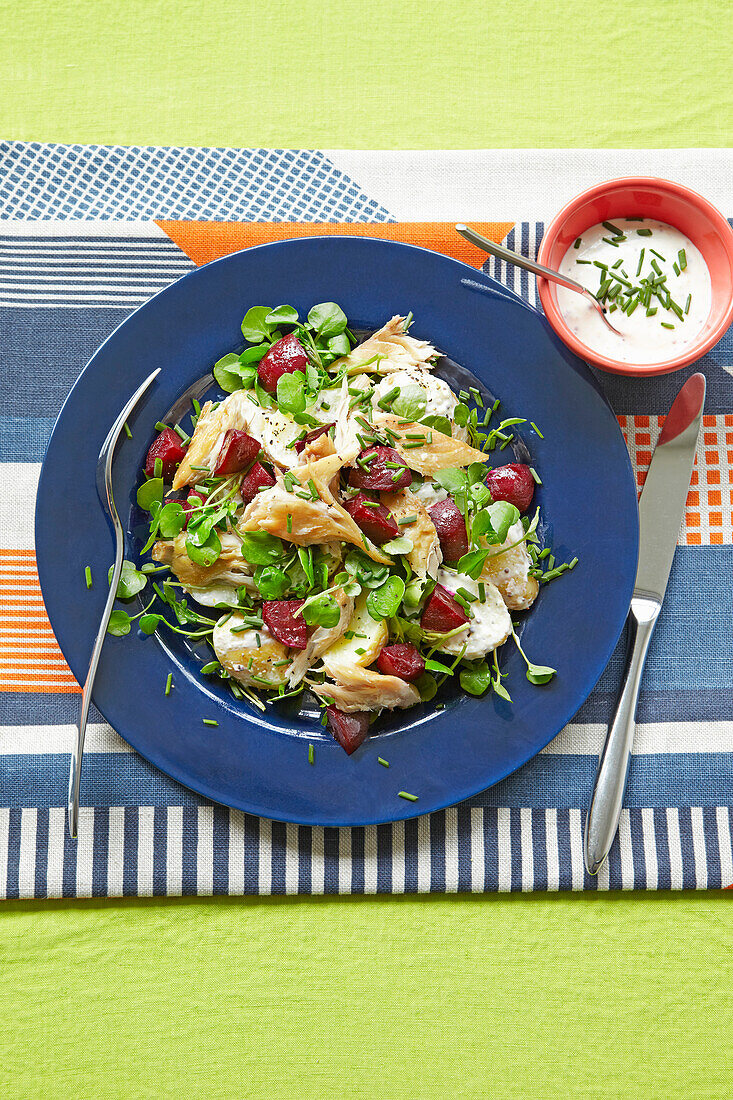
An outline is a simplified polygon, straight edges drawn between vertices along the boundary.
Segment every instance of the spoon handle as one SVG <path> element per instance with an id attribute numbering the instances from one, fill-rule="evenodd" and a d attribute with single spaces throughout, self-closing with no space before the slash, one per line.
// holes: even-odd
<path id="1" fill-rule="evenodd" d="M 522 268 L 542 277 L 585 295 L 589 295 L 587 289 L 579 283 L 565 276 L 560 273 L 490 240 L 464 224 L 460 223 L 455 226 L 457 232 L 474 245 L 484 251 L 506 262 Z"/>

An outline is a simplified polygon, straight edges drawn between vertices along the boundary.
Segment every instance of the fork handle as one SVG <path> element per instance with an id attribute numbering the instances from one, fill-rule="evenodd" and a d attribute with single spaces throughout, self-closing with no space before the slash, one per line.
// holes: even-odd
<path id="1" fill-rule="evenodd" d="M 586 821 L 584 843 L 585 864 L 589 874 L 596 874 L 609 852 L 617 831 L 626 786 L 635 729 L 635 714 L 648 648 L 661 606 L 657 600 L 636 596 L 632 599 L 628 622 L 628 648 L 622 685 L 611 724 L 601 753 L 591 801 Z"/>
<path id="2" fill-rule="evenodd" d="M 470 242 L 480 249 L 506 262 L 524 269 L 536 275 L 588 296 L 588 291 L 582 284 L 519 253 L 512 251 L 482 235 L 464 224 L 460 223 L 455 226 L 457 232 Z"/>

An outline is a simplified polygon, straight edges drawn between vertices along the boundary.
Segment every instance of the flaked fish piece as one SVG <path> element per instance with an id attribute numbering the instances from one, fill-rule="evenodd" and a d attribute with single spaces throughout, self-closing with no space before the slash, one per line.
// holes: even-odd
<path id="1" fill-rule="evenodd" d="M 360 529 L 334 496 L 331 484 L 342 466 L 340 455 L 332 455 L 291 470 L 293 477 L 304 487 L 312 483 L 318 495 L 316 499 L 304 499 L 294 493 L 287 489 L 283 480 L 278 480 L 275 486 L 258 494 L 246 508 L 238 524 L 241 532 L 263 530 L 300 546 L 314 545 L 332 541 L 346 542 L 361 548 L 374 560 L 387 565 L 391 560 L 366 539 Z"/>
<path id="2" fill-rule="evenodd" d="M 218 532 L 221 544 L 221 552 L 219 558 L 208 568 L 191 561 L 186 550 L 186 533 L 182 532 L 172 540 L 162 540 L 155 543 L 151 554 L 154 560 L 170 566 L 171 570 L 185 587 L 203 588 L 216 582 L 253 586 L 252 566 L 243 559 L 241 552 L 241 540 L 232 532 Z"/>
<path id="3" fill-rule="evenodd" d="M 286 663 L 288 652 L 285 646 L 274 638 L 265 627 L 234 632 L 234 628 L 240 628 L 245 624 L 242 615 L 235 613 L 215 625 L 212 637 L 212 644 L 218 660 L 233 678 L 249 687 L 259 690 L 275 687 L 285 683 L 289 667 Z"/>
<path id="4" fill-rule="evenodd" d="M 345 370 L 351 375 L 367 371 L 389 374 L 394 371 L 427 364 L 439 354 L 429 342 L 411 337 L 405 333 L 405 317 L 397 315 L 361 344 L 354 348 L 349 354 L 334 361 L 329 368 L 330 372 L 339 373 Z"/>
<path id="5" fill-rule="evenodd" d="M 538 579 L 528 574 L 532 564 L 525 542 L 518 542 L 523 538 L 524 532 L 521 522 L 517 521 L 509 530 L 507 538 L 501 546 L 492 546 L 482 570 L 480 579 L 491 582 L 498 588 L 508 609 L 514 611 L 528 610 L 538 595 L 539 585 Z M 502 550 L 502 546 L 510 549 Z"/>
<path id="6" fill-rule="evenodd" d="M 390 435 L 391 444 L 409 468 L 425 476 L 429 476 L 442 469 L 453 467 L 464 467 L 476 462 L 486 463 L 490 456 L 459 439 L 447 436 L 433 428 L 428 428 L 418 423 L 406 423 L 393 414 L 380 414 L 374 413 L 374 426 L 383 430 L 387 427 L 399 437 L 393 441 Z M 417 441 L 406 438 L 408 434 L 424 436 L 427 441 L 419 446 L 405 448 L 404 444 Z"/>
<path id="7" fill-rule="evenodd" d="M 351 396 L 348 391 L 349 387 L 363 390 L 371 389 L 371 385 L 365 376 L 355 379 L 347 375 L 342 380 L 342 396 L 340 401 L 334 436 L 335 447 L 337 452 L 342 458 L 344 465 L 352 464 L 361 450 L 357 437 L 360 427 L 356 419 L 357 414 L 363 416 L 363 406 L 359 404 L 350 409 Z"/>
<path id="8" fill-rule="evenodd" d="M 342 589 L 338 589 L 333 595 L 340 608 L 340 615 L 338 623 L 334 627 L 328 628 L 319 626 L 308 639 L 306 649 L 298 652 L 288 670 L 288 683 L 291 688 L 295 687 L 304 677 L 311 666 L 341 637 L 348 627 L 354 607 L 353 599 L 345 594 Z"/>
<path id="9" fill-rule="evenodd" d="M 407 488 L 397 493 L 382 494 L 382 503 L 392 514 L 397 521 L 410 516 L 416 516 L 414 523 L 400 527 L 400 534 L 410 539 L 414 548 L 405 556 L 414 573 L 423 578 L 427 576 L 435 579 L 442 560 L 442 553 L 436 529 L 427 511 L 419 499 Z"/>
<path id="10" fill-rule="evenodd" d="M 333 700 L 335 706 L 346 713 L 366 710 L 379 712 L 383 709 L 406 708 L 413 706 L 420 701 L 419 693 L 415 687 L 397 677 L 386 675 L 359 666 L 331 664 L 329 668 L 329 675 L 333 677 L 334 682 L 320 684 L 308 682 L 312 690 L 320 697 L 324 696 Z"/>
<path id="11" fill-rule="evenodd" d="M 243 430 L 259 441 L 266 457 L 280 467 L 287 468 L 297 463 L 298 457 L 290 445 L 298 438 L 301 429 L 291 418 L 272 408 L 264 409 L 252 397 L 250 391 L 236 391 L 215 407 L 214 402 L 206 402 L 202 409 L 187 452 L 176 473 L 173 484 L 174 490 L 201 480 L 213 473 L 226 431 L 232 429 Z"/>

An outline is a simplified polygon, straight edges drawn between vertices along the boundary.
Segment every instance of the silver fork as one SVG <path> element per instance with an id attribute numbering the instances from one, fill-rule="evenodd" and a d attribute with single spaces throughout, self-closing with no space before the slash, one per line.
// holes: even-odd
<path id="1" fill-rule="evenodd" d="M 592 293 L 581 284 L 557 271 L 495 243 L 464 224 L 460 223 L 455 226 L 456 231 L 476 247 L 496 257 L 580 294 L 597 310 L 607 327 L 617 335 L 622 336 L 621 332 L 611 324 L 606 315 L 606 309 Z"/>
<path id="2" fill-rule="evenodd" d="M 94 683 L 101 653 L 121 574 L 124 552 L 124 535 L 114 500 L 112 482 L 112 464 L 117 441 L 126 421 L 142 396 L 160 371 L 159 367 L 148 376 L 128 401 L 113 424 L 103 444 L 98 457 L 96 474 L 97 488 L 100 498 L 113 524 L 115 536 L 115 561 L 108 595 L 92 651 L 89 668 L 82 692 L 77 730 L 76 745 L 71 757 L 68 796 L 68 832 L 73 839 L 77 837 L 81 768 L 85 734 Z"/>

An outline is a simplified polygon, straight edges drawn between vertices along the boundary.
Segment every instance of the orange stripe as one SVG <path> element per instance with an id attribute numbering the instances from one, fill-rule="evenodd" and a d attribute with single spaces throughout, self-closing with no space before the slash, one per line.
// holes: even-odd
<path id="1" fill-rule="evenodd" d="M 22 607 L 39 606 L 44 607 L 44 600 L 16 599 L 8 599 L 0 595 L 0 604 L 3 606 L 15 606 Z"/>
<path id="2" fill-rule="evenodd" d="M 445 254 L 479 269 L 487 256 L 457 234 L 453 223 L 436 222 L 388 223 L 342 223 L 204 222 L 158 221 L 157 224 L 198 266 L 241 249 L 275 241 L 314 236 L 344 235 L 377 238 L 414 244 Z M 513 226 L 513 222 L 476 223 L 476 229 L 499 244 Z"/>
<path id="3" fill-rule="evenodd" d="M 66 671 L 60 671 L 58 675 L 51 676 L 30 672 L 26 673 L 22 672 L 15 672 L 11 674 L 10 671 L 0 670 L 0 679 L 11 680 L 21 682 L 34 682 L 40 679 L 49 682 L 76 682 L 70 670 Z"/>
<path id="4" fill-rule="evenodd" d="M 16 550 L 0 549 L 0 557 L 11 558 L 32 558 L 35 562 L 35 553 L 33 549 L 24 550 L 26 549 Z"/>
<path id="5" fill-rule="evenodd" d="M 15 693 L 44 694 L 81 694 L 81 688 L 77 685 L 28 685 L 16 683 L 6 682 L 0 680 L 0 685 L 3 690 Z"/>

